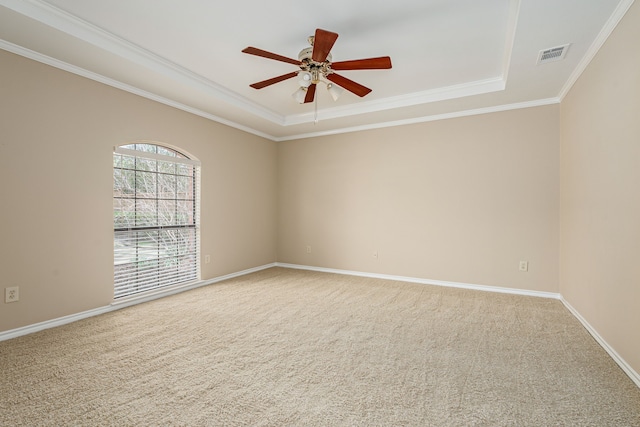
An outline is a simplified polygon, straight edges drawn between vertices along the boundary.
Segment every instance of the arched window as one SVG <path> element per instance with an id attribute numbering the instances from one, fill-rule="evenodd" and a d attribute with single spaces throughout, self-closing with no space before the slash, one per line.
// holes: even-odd
<path id="1" fill-rule="evenodd" d="M 116 147 L 114 151 L 114 177 L 113 192 L 114 214 L 114 295 L 116 299 L 154 289 L 199 280 L 199 162 L 171 148 L 149 143 L 135 143 Z"/>

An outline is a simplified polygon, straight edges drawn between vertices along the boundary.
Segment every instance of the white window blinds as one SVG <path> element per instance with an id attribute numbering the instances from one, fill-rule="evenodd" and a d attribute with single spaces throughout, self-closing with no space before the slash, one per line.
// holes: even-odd
<path id="1" fill-rule="evenodd" d="M 190 159 L 175 150 L 153 144 L 141 143 L 117 147 L 114 153 L 114 295 L 116 299 L 154 289 L 197 280 L 199 275 L 199 162 Z"/>

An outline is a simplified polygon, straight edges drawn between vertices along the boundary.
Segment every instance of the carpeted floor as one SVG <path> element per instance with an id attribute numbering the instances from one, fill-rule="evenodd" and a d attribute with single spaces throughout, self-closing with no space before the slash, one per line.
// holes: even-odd
<path id="1" fill-rule="evenodd" d="M 640 426 L 640 391 L 558 300 L 438 287 L 339 275 L 275 268 L 0 343 L 0 424 L 4 426 L 468 426 Z"/>

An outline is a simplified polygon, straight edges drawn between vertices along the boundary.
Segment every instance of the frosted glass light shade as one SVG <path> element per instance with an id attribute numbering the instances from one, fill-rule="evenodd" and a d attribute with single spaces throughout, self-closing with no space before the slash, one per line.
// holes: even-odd
<path id="1" fill-rule="evenodd" d="M 335 102 L 339 98 L 342 93 L 343 93 L 344 89 L 334 84 L 329 83 L 327 86 L 327 90 Z"/>
<path id="2" fill-rule="evenodd" d="M 292 96 L 297 102 L 301 104 L 304 103 L 307 91 L 305 87 L 299 87 L 292 95 Z"/>

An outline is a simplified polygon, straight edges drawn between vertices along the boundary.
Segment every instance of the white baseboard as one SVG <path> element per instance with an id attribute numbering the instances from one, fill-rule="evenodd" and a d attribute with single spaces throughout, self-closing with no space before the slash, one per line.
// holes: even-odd
<path id="1" fill-rule="evenodd" d="M 150 301 L 197 288 L 248 274 L 270 268 L 275 267 L 277 263 L 268 264 L 213 278 L 183 285 L 179 285 L 160 290 L 145 293 L 141 295 L 135 295 L 130 297 L 115 301 L 110 305 L 113 307 L 122 308 Z"/>
<path id="2" fill-rule="evenodd" d="M 407 277 L 335 269 L 283 263 L 275 263 L 279 267 L 306 270 L 339 274 L 351 275 L 423 284 L 486 291 L 547 298 L 559 299 L 564 305 L 582 324 L 593 337 L 640 389 L 640 376 L 597 332 L 580 314 L 577 310 L 572 307 L 559 293 L 532 291 L 508 288 L 453 282 Z"/>
<path id="3" fill-rule="evenodd" d="M 563 298 L 561 300 L 565 307 L 576 317 L 592 336 L 620 367 L 630 378 L 640 389 L 640 375 L 614 350 L 582 316 L 582 315 Z"/>
<path id="4" fill-rule="evenodd" d="M 193 289 L 255 272 L 269 268 L 275 267 L 277 263 L 272 263 L 202 281 L 195 282 L 180 286 L 172 287 L 166 289 L 131 297 L 116 301 L 109 305 L 62 317 L 2 332 L 0 332 L 0 341 L 7 340 L 47 329 L 63 325 L 120 309 Z"/>
<path id="5" fill-rule="evenodd" d="M 581 323 L 594 338 L 640 389 L 640 375 L 632 368 L 626 362 L 570 304 L 558 293 L 536 291 L 454 282 L 372 273 L 309 266 L 276 262 L 248 269 L 222 276 L 144 295 L 115 302 L 106 306 L 6 331 L 0 333 L 0 341 L 6 340 L 74 322 L 80 320 L 171 295 L 274 267 L 279 267 L 364 277 L 457 288 L 548 298 L 559 299 L 564 305 Z"/>
<path id="6" fill-rule="evenodd" d="M 94 309 L 54 319 L 6 331 L 0 333 L 0 341 L 8 340 L 14 338 L 47 329 L 63 325 L 87 318 L 95 316 L 109 312 L 113 310 L 113 308 L 109 306 L 105 306 Z"/>
<path id="7" fill-rule="evenodd" d="M 335 269 L 302 265 L 282 263 L 276 263 L 276 266 L 287 268 L 306 270 L 339 274 L 374 278 L 422 284 L 485 291 L 547 298 L 560 299 L 561 297 L 559 293 L 526 290 L 511 288 L 471 284 L 419 278 L 403 276 L 399 276 L 364 272 Z"/>

